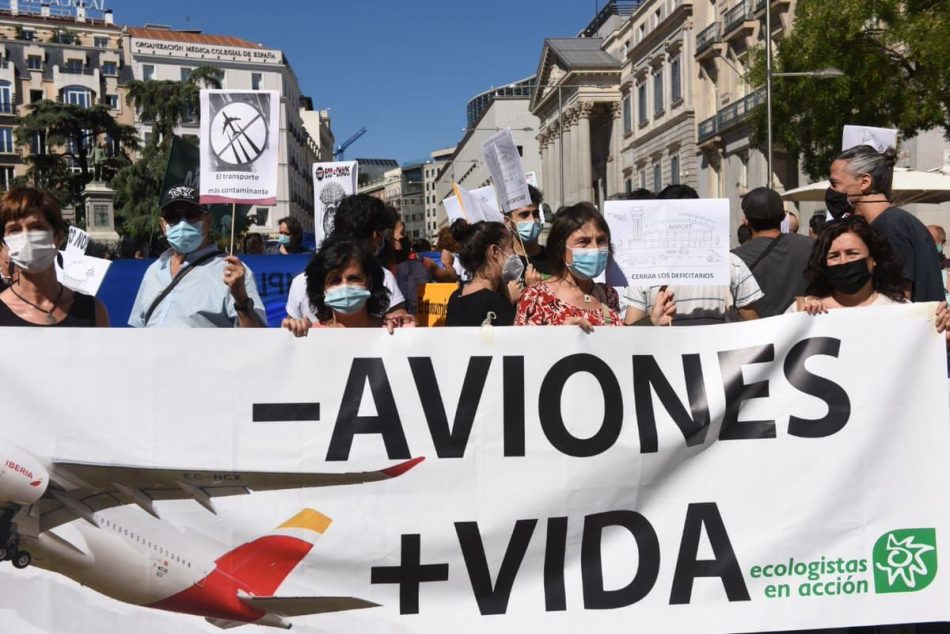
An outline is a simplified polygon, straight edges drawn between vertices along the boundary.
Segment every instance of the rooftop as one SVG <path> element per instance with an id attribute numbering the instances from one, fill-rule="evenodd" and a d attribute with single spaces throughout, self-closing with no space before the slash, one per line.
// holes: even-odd
<path id="1" fill-rule="evenodd" d="M 129 27 L 128 32 L 132 38 L 136 38 L 202 44 L 248 48 L 265 48 L 260 44 L 251 42 L 237 37 L 229 36 L 204 34 L 197 31 L 178 31 L 161 28 Z"/>
<path id="2" fill-rule="evenodd" d="M 566 69 L 618 69 L 622 66 L 621 62 L 602 50 L 603 38 L 586 37 L 584 38 L 546 38 L 545 43 Z"/>

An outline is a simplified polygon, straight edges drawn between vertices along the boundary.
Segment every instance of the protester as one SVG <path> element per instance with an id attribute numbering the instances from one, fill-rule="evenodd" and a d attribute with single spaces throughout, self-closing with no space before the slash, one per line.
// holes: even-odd
<path id="1" fill-rule="evenodd" d="M 278 222 L 278 244 L 270 249 L 270 253 L 275 254 L 286 255 L 308 253 L 310 251 L 303 246 L 303 229 L 298 219 L 289 216 L 280 219 Z"/>
<path id="2" fill-rule="evenodd" d="M 795 213 L 791 212 L 787 212 L 784 219 L 785 219 L 787 227 L 787 233 L 792 234 L 798 234 L 800 229 L 800 223 L 798 217 Z"/>
<path id="3" fill-rule="evenodd" d="M 551 276 L 551 272 L 547 260 L 547 254 L 545 248 L 539 242 L 542 228 L 541 207 L 543 200 L 543 193 L 532 185 L 527 185 L 532 203 L 514 210 L 504 215 L 510 229 L 518 235 L 514 247 L 524 266 L 522 277 L 522 281 L 527 287 Z"/>
<path id="4" fill-rule="evenodd" d="M 760 317 L 768 317 L 782 314 L 795 297 L 803 294 L 806 284 L 804 274 L 813 250 L 813 244 L 810 239 L 796 232 L 782 233 L 780 228 L 786 214 L 781 196 L 775 190 L 765 187 L 757 187 L 748 192 L 743 198 L 741 206 L 744 216 L 744 225 L 752 230 L 752 240 L 732 251 L 748 266 L 764 295 L 756 304 L 756 309 Z"/>
<path id="5" fill-rule="evenodd" d="M 515 316 L 514 304 L 521 296 L 521 279 L 524 269 L 523 261 L 516 251 L 517 240 L 503 223 L 482 221 L 472 224 L 459 220 L 452 225 L 453 237 L 460 246 L 459 258 L 466 269 L 473 272 L 472 280 L 451 294 L 447 308 L 447 326 L 478 326 L 486 324 L 509 326 L 513 324 Z"/>
<path id="6" fill-rule="evenodd" d="M 358 194 L 344 197 L 335 211 L 333 238 L 345 238 L 353 242 L 365 243 L 374 257 L 382 254 L 388 240 L 392 238 L 396 217 L 392 210 L 380 199 L 364 194 Z M 307 280 L 305 271 L 293 279 L 289 291 L 286 307 L 287 315 L 292 318 L 308 318 L 312 322 L 318 321 L 318 316 L 312 312 L 310 302 L 307 296 Z M 406 311 L 406 300 L 399 288 L 395 275 L 389 269 L 380 266 L 388 292 L 389 302 L 387 314 L 390 318 L 398 320 L 400 325 L 407 325 L 415 319 Z"/>
<path id="7" fill-rule="evenodd" d="M 752 230 L 748 225 L 743 223 L 738 226 L 737 231 L 737 240 L 740 246 L 745 244 L 752 239 Z"/>
<path id="8" fill-rule="evenodd" d="M 817 239 L 818 236 L 825 225 L 827 220 L 827 216 L 825 212 L 815 212 L 809 220 L 809 233 L 808 237 L 813 240 Z"/>
<path id="9" fill-rule="evenodd" d="M 639 188 L 627 193 L 623 197 L 624 200 L 651 200 L 656 198 L 656 194 L 653 192 L 645 188 Z"/>
<path id="10" fill-rule="evenodd" d="M 553 221 L 547 244 L 548 260 L 552 277 L 528 287 L 524 292 L 517 307 L 515 325 L 578 325 L 586 332 L 591 332 L 594 326 L 605 325 L 622 326 L 618 294 L 613 288 L 592 281 L 604 272 L 611 249 L 609 228 L 604 218 L 592 204 L 584 202 L 559 210 Z"/>
<path id="11" fill-rule="evenodd" d="M 438 231 L 435 248 L 440 254 L 441 268 L 433 263 L 429 268 L 434 280 L 443 283 L 467 281 L 470 277 L 469 273 L 464 270 L 457 257 L 459 246 L 452 236 L 452 229 L 448 225 Z"/>
<path id="12" fill-rule="evenodd" d="M 394 230 L 393 251 L 395 262 L 397 285 L 405 299 L 407 312 L 413 315 L 417 313 L 418 294 L 419 288 L 432 281 L 432 277 L 416 252 L 411 248 L 409 239 L 405 234 L 405 227 L 402 221 L 398 220 Z"/>
<path id="13" fill-rule="evenodd" d="M 678 286 L 672 287 L 656 286 L 650 287 L 630 286 L 623 292 L 626 305 L 625 324 L 643 323 L 649 314 L 654 324 L 656 314 L 664 305 L 670 299 L 668 295 L 675 297 L 676 311 L 672 319 L 672 325 L 701 325 L 759 318 L 754 304 L 764 296 L 748 266 L 737 255 L 729 253 L 730 286 Z M 678 184 L 668 186 L 658 194 L 657 199 L 699 199 L 697 192 L 689 185 Z"/>
<path id="14" fill-rule="evenodd" d="M 352 240 L 349 236 L 335 233 L 325 240 L 306 268 L 306 296 L 310 306 L 308 312 L 314 314 L 317 319 L 286 317 L 280 325 L 299 337 L 307 334 L 310 328 L 331 327 L 361 328 L 380 327 L 386 325 L 386 310 L 390 303 L 389 291 L 385 283 L 384 270 L 375 258 L 370 242 L 363 240 Z"/>
<path id="15" fill-rule="evenodd" d="M 0 292 L 12 284 L 12 279 L 13 269 L 9 255 L 9 250 L 4 241 L 0 238 Z"/>
<path id="16" fill-rule="evenodd" d="M 902 264 L 905 296 L 912 301 L 942 301 L 945 296 L 939 275 L 939 260 L 933 239 L 922 222 L 906 211 L 891 204 L 893 170 L 897 155 L 892 147 L 882 153 L 868 145 L 860 145 L 841 152 L 830 167 L 830 186 L 826 192 L 826 204 L 830 213 L 837 218 L 849 213 L 860 214 L 875 229 L 886 238 Z"/>
<path id="17" fill-rule="evenodd" d="M 808 282 L 805 296 L 796 298 L 785 311 L 791 313 L 803 311 L 812 314 L 823 313 L 830 309 L 901 303 L 905 301 L 903 289 L 901 264 L 886 239 L 871 227 L 862 216 L 852 215 L 841 220 L 828 224 L 820 235 L 810 258 L 805 275 Z"/>
<path id="18" fill-rule="evenodd" d="M 170 246 L 145 272 L 129 318 L 129 325 L 135 327 L 193 328 L 198 327 L 266 327 L 267 318 L 251 271 L 235 256 L 225 256 L 213 243 L 210 236 L 211 214 L 199 204 L 197 191 L 188 185 L 175 185 L 165 192 L 160 203 L 160 223 Z"/>
<path id="19" fill-rule="evenodd" d="M 945 253 L 946 237 L 946 233 L 943 227 L 938 225 L 929 225 L 926 227 L 934 240 L 939 257 L 941 270 L 948 268 L 948 260 Z"/>
<path id="20" fill-rule="evenodd" d="M 243 240 L 243 252 L 248 255 L 264 255 L 266 252 L 264 237 L 259 233 L 248 233 Z"/>
<path id="21" fill-rule="evenodd" d="M 108 312 L 103 303 L 93 297 L 70 290 L 58 281 L 55 266 L 58 244 L 62 242 L 66 228 L 58 205 L 51 196 L 35 188 L 23 187 L 9 190 L 0 200 L 0 224 L 8 262 L 0 261 L 0 267 L 7 276 L 11 262 L 16 271 L 7 288 L 0 292 L 0 326 L 85 327 L 107 327 L 109 322 Z"/>

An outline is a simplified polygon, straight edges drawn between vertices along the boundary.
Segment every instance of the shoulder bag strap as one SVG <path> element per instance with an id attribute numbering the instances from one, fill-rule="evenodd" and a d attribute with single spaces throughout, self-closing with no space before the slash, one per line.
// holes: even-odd
<path id="1" fill-rule="evenodd" d="M 189 272 L 201 265 L 209 261 L 223 252 L 216 250 L 204 255 L 188 266 L 181 269 L 166 288 L 156 297 L 146 312 L 144 319 L 144 325 L 147 325 L 154 312 L 160 304 L 171 292 Z"/>

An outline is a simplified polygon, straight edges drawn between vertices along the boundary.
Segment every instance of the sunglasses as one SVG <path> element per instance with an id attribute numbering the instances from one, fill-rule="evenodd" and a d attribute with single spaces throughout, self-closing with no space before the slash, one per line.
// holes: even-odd
<path id="1" fill-rule="evenodd" d="M 183 207 L 176 207 L 172 206 L 161 211 L 161 217 L 168 225 L 173 226 L 177 224 L 183 219 L 190 223 L 195 223 L 202 219 L 204 211 L 199 208 L 191 206 Z"/>

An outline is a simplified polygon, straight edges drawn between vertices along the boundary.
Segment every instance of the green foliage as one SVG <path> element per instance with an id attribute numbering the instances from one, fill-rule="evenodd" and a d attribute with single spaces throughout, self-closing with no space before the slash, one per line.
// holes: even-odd
<path id="1" fill-rule="evenodd" d="M 21 118 L 14 133 L 16 145 L 31 145 L 36 138 L 42 139 L 47 152 L 26 155 L 25 162 L 28 166 L 27 180 L 30 184 L 47 189 L 64 205 L 74 204 L 81 208 L 83 201 L 82 191 L 95 174 L 91 158 L 94 146 L 107 135 L 118 142 L 120 150 L 116 155 L 107 158 L 103 165 L 104 173 L 112 174 L 131 162 L 127 152 L 138 149 L 137 132 L 133 126 L 118 124 L 104 105 L 97 105 L 91 108 L 47 100 L 30 104 L 28 114 Z M 78 173 L 69 169 L 70 165 L 79 169 Z"/>
<path id="2" fill-rule="evenodd" d="M 118 173 L 113 184 L 116 191 L 116 213 L 120 231 L 139 242 L 149 242 L 158 232 L 158 203 L 174 129 L 190 117 L 197 119 L 199 111 L 199 95 L 202 87 L 220 88 L 220 71 L 212 67 L 200 67 L 193 70 L 187 81 L 170 81 L 166 80 L 132 81 L 128 84 L 127 103 L 138 110 L 140 120 L 152 122 L 152 134 L 139 159 Z"/>
<path id="3" fill-rule="evenodd" d="M 846 77 L 822 80 L 810 78 L 773 78 L 773 134 L 775 143 L 801 159 L 805 172 L 815 179 L 825 177 L 831 162 L 840 150 L 842 126 L 850 124 L 898 128 L 903 139 L 942 125 L 950 131 L 950 24 L 950 1 L 934 0 L 799 0 L 792 32 L 774 48 L 773 72 L 811 71 L 829 67 L 841 69 Z M 760 50 L 748 78 L 752 85 L 765 84 L 764 53 Z M 761 141 L 766 137 L 766 115 L 764 105 L 755 113 L 757 138 Z"/>

